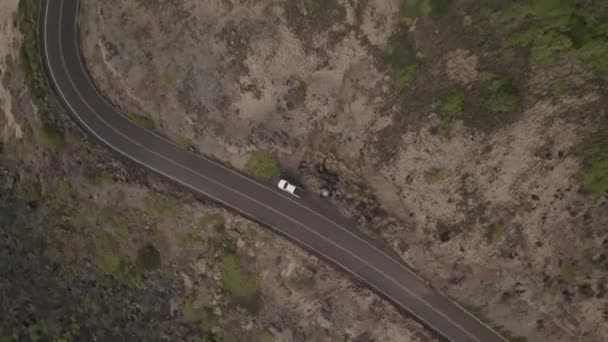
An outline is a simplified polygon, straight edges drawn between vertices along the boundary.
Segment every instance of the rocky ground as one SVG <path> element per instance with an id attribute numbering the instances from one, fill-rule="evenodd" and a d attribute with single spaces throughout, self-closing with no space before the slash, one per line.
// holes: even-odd
<path id="1" fill-rule="evenodd" d="M 83 0 L 79 19 L 86 62 L 100 90 L 131 117 L 184 145 L 246 170 L 260 150 L 277 156 L 284 171 L 312 191 L 331 189 L 330 201 L 358 220 L 365 231 L 386 240 L 425 279 L 491 323 L 527 341 L 601 341 L 608 333 L 608 302 L 606 298 L 608 222 L 608 124 L 606 92 L 608 42 L 608 6 L 592 0 L 551 2 L 351 0 L 306 1 L 268 0 L 100 1 Z M 42 330 L 87 336 L 166 335 L 168 340 L 202 337 L 308 341 L 336 340 L 427 341 L 430 334 L 383 302 L 294 247 L 235 216 L 195 200 L 137 170 L 128 169 L 85 140 L 60 113 L 42 111 L 34 90 L 35 116 L 16 63 L 22 38 L 11 21 L 17 1 L 4 1 L 0 13 L 4 18 L 0 41 L 13 58 L 3 58 L 2 119 L 5 212 L 9 212 L 2 257 L 15 265 L 1 285 L 3 330 L 38 335 Z M 56 301 L 33 307 L 49 288 L 69 299 L 70 322 L 59 321 Z M 256 291 L 245 290 L 234 283 L 244 283 Z M 85 319 L 102 313 L 104 320 Z"/>
<path id="2" fill-rule="evenodd" d="M 323 262 L 250 222 L 180 191 L 139 169 L 124 164 L 84 135 L 59 108 L 48 93 L 36 57 L 34 28 L 37 1 L 1 1 L 0 9 L 0 49 L 2 53 L 0 97 L 1 154 L 0 161 L 0 341 L 420 341 L 436 341 L 429 332 L 366 289 L 354 283 Z"/>
<path id="3" fill-rule="evenodd" d="M 266 150 L 277 154 L 285 170 L 296 176 L 313 192 L 324 186 L 332 189 L 332 201 L 358 218 L 365 230 L 387 240 L 426 279 L 494 324 L 528 340 L 599 341 L 608 334 L 608 307 L 604 285 L 608 275 L 605 262 L 608 216 L 605 179 L 589 175 L 600 159 L 588 156 L 594 141 L 604 139 L 607 123 L 605 79 L 607 68 L 601 57 L 608 50 L 605 27 L 606 6 L 596 1 L 545 2 L 534 1 L 506 2 L 363 0 L 297 1 L 84 1 L 82 8 L 83 49 L 90 69 L 101 90 L 126 110 L 148 117 L 162 133 L 241 168 L 252 150 Z"/>

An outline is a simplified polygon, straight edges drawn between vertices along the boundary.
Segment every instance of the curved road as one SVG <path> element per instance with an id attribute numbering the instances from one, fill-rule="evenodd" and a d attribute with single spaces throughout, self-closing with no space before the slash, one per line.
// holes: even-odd
<path id="1" fill-rule="evenodd" d="M 351 227 L 346 227 L 343 219 L 335 215 L 321 213 L 305 202 L 280 191 L 275 186 L 260 182 L 211 160 L 184 150 L 162 137 L 137 125 L 124 116 L 99 94 L 83 66 L 80 55 L 76 20 L 78 12 L 78 0 L 41 0 L 40 32 L 41 54 L 50 83 L 59 100 L 65 108 L 91 135 L 122 156 L 177 183 L 182 187 L 258 222 L 337 266 L 405 311 L 442 337 L 455 342 L 483 342 L 506 341 L 498 333 L 447 298 L 434 290 L 405 266 L 403 262 Z"/>

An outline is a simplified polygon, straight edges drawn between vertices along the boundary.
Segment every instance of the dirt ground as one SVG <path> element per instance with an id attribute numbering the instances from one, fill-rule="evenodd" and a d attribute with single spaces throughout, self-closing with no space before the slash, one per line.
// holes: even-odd
<path id="1" fill-rule="evenodd" d="M 360 221 L 364 230 L 386 240 L 424 278 L 487 321 L 529 341 L 601 341 L 608 333 L 608 302 L 606 298 L 608 222 L 608 197 L 587 195 L 581 187 L 581 148 L 605 123 L 606 93 L 579 61 L 566 54 L 549 66 L 530 64 L 526 53 L 507 54 L 500 47 L 504 38 L 497 6 L 454 0 L 445 13 L 408 17 L 399 0 L 259 1 L 206 0 L 202 1 L 82 1 L 79 21 L 87 64 L 101 91 L 124 110 L 152 118 L 157 130 L 178 141 L 187 141 L 203 152 L 242 168 L 252 150 L 268 150 L 280 156 L 288 172 L 295 175 L 312 191 L 329 187 L 332 201 Z M 245 261 L 251 252 L 262 275 L 261 287 L 265 305 L 253 324 L 253 332 L 272 326 L 273 337 L 281 341 L 334 340 L 348 335 L 355 341 L 427 341 L 430 334 L 367 291 L 355 286 L 326 266 L 278 238 L 263 242 L 257 237 L 237 244 L 238 253 Z M 492 75 L 508 75 L 519 97 L 495 113 L 479 99 L 486 98 Z M 312 269 L 316 275 L 314 285 L 275 285 L 292 273 L 305 274 Z M 183 204 L 186 217 L 211 209 L 191 200 Z M 246 222 L 225 212 L 228 236 Z M 222 332 L 234 321 L 248 317 L 245 312 L 223 315 Z M 198 284 L 195 268 L 183 272 L 183 286 Z M 4 133 L 20 134 L 10 114 L 5 114 Z M 178 220 L 170 226 L 188 230 L 188 220 Z M 145 188 L 129 185 L 129 192 L 141 193 Z M 278 255 L 283 255 L 276 268 L 270 267 Z M 12 112 L 3 100 L 3 112 Z M 178 241 L 170 250 L 181 251 Z M 237 331 L 250 331 L 246 323 Z"/>

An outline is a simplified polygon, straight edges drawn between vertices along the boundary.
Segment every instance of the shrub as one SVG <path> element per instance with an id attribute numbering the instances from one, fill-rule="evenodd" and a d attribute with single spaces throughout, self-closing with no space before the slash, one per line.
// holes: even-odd
<path id="1" fill-rule="evenodd" d="M 406 25 L 410 25 L 415 18 L 419 16 L 436 15 L 441 15 L 445 13 L 451 4 L 453 0 L 404 0 L 402 7 L 402 11 L 403 21 Z"/>
<path id="2" fill-rule="evenodd" d="M 573 264 L 569 262 L 563 264 L 562 269 L 562 275 L 565 281 L 569 282 L 569 283 L 573 282 L 576 278 L 577 276 L 576 271 Z"/>
<path id="3" fill-rule="evenodd" d="M 520 95 L 518 90 L 509 78 L 492 73 L 484 72 L 486 73 L 482 73 L 481 79 L 485 84 L 488 90 L 487 95 L 482 98 L 481 105 L 483 109 L 492 113 L 502 113 L 509 112 L 515 108 L 520 102 Z"/>
<path id="4" fill-rule="evenodd" d="M 396 66 L 391 67 L 392 79 L 396 87 L 400 89 L 405 89 L 409 84 L 415 77 L 419 67 L 417 63 L 415 63 L 402 67 Z"/>
<path id="5" fill-rule="evenodd" d="M 440 108 L 440 123 L 438 129 L 439 134 L 443 136 L 448 136 L 449 134 L 451 123 L 462 116 L 464 103 L 465 94 L 463 90 L 457 90 L 449 95 L 443 102 Z"/>
<path id="6" fill-rule="evenodd" d="M 225 229 L 224 224 L 224 217 L 222 213 L 210 213 L 200 217 L 198 221 L 198 229 L 213 228 L 219 232 L 223 231 Z"/>
<path id="7" fill-rule="evenodd" d="M 245 165 L 244 170 L 248 173 L 257 178 L 263 180 L 269 180 L 275 177 L 280 176 L 281 172 L 280 164 L 278 160 L 275 155 L 267 151 L 262 150 L 258 150 L 251 153 Z"/>
<path id="8" fill-rule="evenodd" d="M 194 145 L 193 141 L 189 138 L 185 136 L 180 135 L 176 138 L 175 142 L 182 148 L 185 149 L 189 149 L 193 147 Z"/>
<path id="9" fill-rule="evenodd" d="M 153 192 L 149 192 L 143 200 L 145 209 L 153 220 L 157 220 L 163 217 L 172 217 L 176 215 L 179 209 L 179 204 L 175 198 L 169 197 L 165 195 Z"/>
<path id="10" fill-rule="evenodd" d="M 222 274 L 222 281 L 225 289 L 233 295 L 242 299 L 250 299 L 259 292 L 260 282 L 259 274 L 247 274 L 241 267 L 235 254 L 225 254 L 222 259 L 220 267 Z"/>
<path id="11" fill-rule="evenodd" d="M 595 197 L 608 193 L 608 133 L 604 133 L 603 135 L 591 143 L 586 151 L 583 159 L 582 174 L 583 190 Z"/>
<path id="12" fill-rule="evenodd" d="M 40 143 L 44 148 L 52 150 L 57 148 L 63 145 L 64 141 L 63 135 L 55 128 L 55 126 L 49 123 L 43 123 L 40 133 Z"/>
<path id="13" fill-rule="evenodd" d="M 139 270 L 146 271 L 158 269 L 161 265 L 161 256 L 159 251 L 151 244 L 147 244 L 139 249 L 137 254 L 136 263 Z"/>
<path id="14" fill-rule="evenodd" d="M 437 183 L 442 180 L 444 175 L 442 170 L 438 168 L 432 168 L 424 172 L 424 178 L 427 184 L 433 184 Z"/>
<path id="15" fill-rule="evenodd" d="M 150 130 L 155 128 L 155 126 L 154 121 L 150 118 L 146 116 L 129 111 L 125 114 L 130 120 L 143 127 Z"/>
<path id="16" fill-rule="evenodd" d="M 495 225 L 491 235 L 491 242 L 496 243 L 500 242 L 503 238 L 506 231 L 506 225 L 503 221 L 499 222 Z"/>

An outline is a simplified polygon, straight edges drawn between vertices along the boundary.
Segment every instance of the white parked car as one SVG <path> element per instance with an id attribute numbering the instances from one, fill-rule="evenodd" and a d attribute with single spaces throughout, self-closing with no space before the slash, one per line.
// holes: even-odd
<path id="1" fill-rule="evenodd" d="M 296 188 L 298 188 L 294 185 L 283 179 L 280 179 L 278 183 L 278 188 L 291 194 L 299 198 L 299 196 L 295 194 Z"/>

